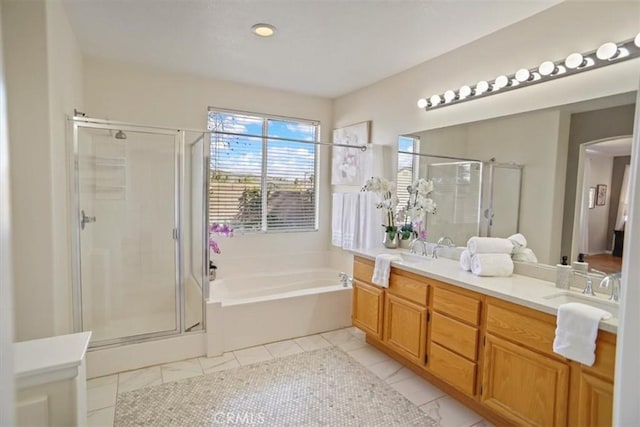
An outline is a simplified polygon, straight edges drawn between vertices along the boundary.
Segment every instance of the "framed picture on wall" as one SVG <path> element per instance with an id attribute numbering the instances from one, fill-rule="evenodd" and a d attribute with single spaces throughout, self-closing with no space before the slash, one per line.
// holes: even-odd
<path id="1" fill-rule="evenodd" d="M 332 147 L 332 175 L 331 184 L 336 185 L 363 185 L 367 177 L 364 176 L 365 171 L 369 170 L 364 163 L 371 157 L 365 156 L 361 150 L 355 146 L 367 145 L 370 141 L 370 131 L 371 121 L 367 121 L 340 128 L 333 130 L 333 144 L 353 145 L 355 148 L 341 147 L 336 146 Z"/>
<path id="2" fill-rule="evenodd" d="M 595 208 L 596 190 L 596 188 L 595 187 L 591 187 L 589 188 L 588 201 L 588 208 L 591 209 Z"/>
<path id="3" fill-rule="evenodd" d="M 597 185 L 597 194 L 596 205 L 599 206 L 604 206 L 606 202 L 607 186 L 608 185 L 604 185 L 601 184 Z"/>

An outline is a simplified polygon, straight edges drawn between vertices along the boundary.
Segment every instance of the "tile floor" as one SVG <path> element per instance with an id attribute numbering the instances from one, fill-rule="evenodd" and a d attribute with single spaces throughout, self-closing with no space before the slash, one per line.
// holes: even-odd
<path id="1" fill-rule="evenodd" d="M 140 369 L 88 380 L 88 397 L 87 401 L 88 413 L 88 426 L 113 426 L 116 399 L 117 394 L 137 389 L 264 361 L 303 352 L 331 346 L 339 347 L 381 379 L 385 380 L 389 385 L 430 416 L 439 421 L 442 427 L 490 427 L 491 425 L 480 416 L 462 405 L 442 391 L 365 342 L 363 333 L 355 328 L 346 328 L 324 333 L 229 352 L 217 357 L 208 358 L 204 357 Z"/>

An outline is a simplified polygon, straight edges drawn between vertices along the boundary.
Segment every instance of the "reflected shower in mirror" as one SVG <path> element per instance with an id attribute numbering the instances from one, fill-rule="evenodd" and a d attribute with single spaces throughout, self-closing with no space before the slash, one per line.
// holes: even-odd
<path id="1" fill-rule="evenodd" d="M 624 171 L 631 158 L 619 145 L 633 134 L 636 92 L 631 92 L 582 102 L 443 128 L 412 132 L 399 139 L 398 174 L 399 190 L 407 179 L 420 177 L 442 179 L 442 189 L 435 183 L 434 199 L 438 204 L 438 214 L 431 217 L 430 242 L 457 231 L 454 213 L 441 211 L 449 203 L 459 216 L 458 208 L 465 209 L 464 218 L 479 213 L 475 206 L 460 204 L 457 197 L 470 197 L 462 185 L 454 186 L 460 193 L 436 194 L 446 189 L 445 178 L 436 176 L 438 169 L 445 171 L 444 163 L 474 161 L 483 163 L 478 234 L 506 238 L 514 229 L 524 234 L 540 263 L 556 265 L 564 254 L 574 261 L 579 253 L 585 253 L 592 267 L 604 271 L 619 271 L 624 237 Z M 589 209 L 589 188 L 601 188 L 601 203 Z M 451 174 L 460 183 L 464 182 L 465 172 L 461 162 Z M 451 230 L 437 229 L 436 221 L 452 221 Z M 464 245 L 466 240 L 456 238 L 456 244 Z M 597 143 L 607 142 L 604 148 L 598 149 Z"/>

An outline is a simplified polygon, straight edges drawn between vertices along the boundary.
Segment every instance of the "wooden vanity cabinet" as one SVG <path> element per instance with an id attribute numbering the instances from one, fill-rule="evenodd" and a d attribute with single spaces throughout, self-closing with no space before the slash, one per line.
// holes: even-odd
<path id="1" fill-rule="evenodd" d="M 478 348 L 481 302 L 478 294 L 456 289 L 440 282 L 433 282 L 432 287 L 432 293 L 427 370 L 471 397 L 476 394 L 476 384 L 478 369 Z"/>
<path id="2" fill-rule="evenodd" d="M 390 348 L 418 365 L 423 365 L 425 361 L 425 354 L 427 330 L 427 306 L 428 284 L 424 282 L 425 279 L 396 269 L 392 269 L 388 288 L 385 294 L 385 306 L 383 342 Z"/>
<path id="3" fill-rule="evenodd" d="M 372 261 L 356 258 L 354 262 L 354 275 L 353 288 L 352 311 L 352 324 L 370 335 L 382 339 L 384 304 L 384 289 L 374 285 L 371 282 L 374 265 Z"/>

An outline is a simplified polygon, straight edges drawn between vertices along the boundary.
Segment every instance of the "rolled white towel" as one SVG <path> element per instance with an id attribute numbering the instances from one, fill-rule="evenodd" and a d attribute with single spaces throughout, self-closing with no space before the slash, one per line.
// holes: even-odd
<path id="1" fill-rule="evenodd" d="M 471 271 L 474 275 L 486 277 L 504 277 L 512 275 L 514 267 L 510 254 L 476 254 L 471 259 Z"/>
<path id="2" fill-rule="evenodd" d="M 515 249 L 511 259 L 514 261 L 525 262 L 538 263 L 537 257 L 531 248 L 519 248 Z"/>
<path id="3" fill-rule="evenodd" d="M 509 240 L 513 242 L 515 248 L 526 248 L 527 246 L 527 241 L 523 234 L 519 233 L 517 233 L 513 235 L 508 237 Z"/>
<path id="4" fill-rule="evenodd" d="M 460 264 L 461 268 L 465 271 L 471 271 L 471 256 L 468 249 L 466 249 L 461 253 L 460 260 Z"/>
<path id="5" fill-rule="evenodd" d="M 471 237 L 467 243 L 467 247 L 472 257 L 473 255 L 480 254 L 512 254 L 514 247 L 512 240 L 501 238 L 479 237 Z"/>

